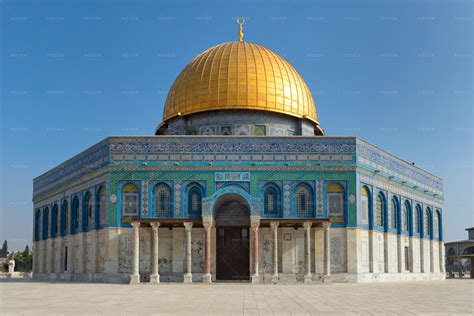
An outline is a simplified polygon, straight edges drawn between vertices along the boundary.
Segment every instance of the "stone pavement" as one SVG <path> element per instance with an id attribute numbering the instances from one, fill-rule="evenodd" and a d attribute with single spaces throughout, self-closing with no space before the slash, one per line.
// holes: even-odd
<path id="1" fill-rule="evenodd" d="M 144 284 L 134 285 L 65 283 L 25 282 L 0 282 L 0 314 L 117 314 L 157 314 L 161 313 L 204 314 L 336 314 L 361 314 L 365 315 L 396 314 L 474 314 L 474 280 L 447 280 L 443 281 L 400 283 L 309 285 L 261 285 L 220 283 L 211 285 L 195 284 L 188 285 L 172 283 L 156 285 Z"/>

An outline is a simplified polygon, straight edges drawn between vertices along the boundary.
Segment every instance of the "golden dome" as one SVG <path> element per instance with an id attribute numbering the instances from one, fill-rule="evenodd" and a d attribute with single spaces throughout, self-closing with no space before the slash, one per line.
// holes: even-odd
<path id="1" fill-rule="evenodd" d="M 299 73 L 283 58 L 271 50 L 255 43 L 245 42 L 227 42 L 213 47 L 194 58 L 183 70 L 176 79 L 168 94 L 164 109 L 163 118 L 165 122 L 174 117 L 212 110 L 234 109 L 259 110 L 281 113 L 300 118 L 308 119 L 319 125 L 314 101 L 310 91 Z"/>

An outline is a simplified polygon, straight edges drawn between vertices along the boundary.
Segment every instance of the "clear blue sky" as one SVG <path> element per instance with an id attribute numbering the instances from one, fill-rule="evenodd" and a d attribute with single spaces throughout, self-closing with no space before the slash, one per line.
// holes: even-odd
<path id="1" fill-rule="evenodd" d="M 67 5 L 58 1 L 2 1 L 1 6 L 1 218 L 0 240 L 7 238 L 12 246 L 22 248 L 31 241 L 32 221 L 32 179 L 109 135 L 150 135 L 161 120 L 166 93 L 177 74 L 193 57 L 211 46 L 237 38 L 236 15 L 246 15 L 245 39 L 267 46 L 283 56 L 298 69 L 313 92 L 321 124 L 328 135 L 354 135 L 359 136 L 443 178 L 445 186 L 445 237 L 447 241 L 466 238 L 465 228 L 473 225 L 473 7 L 472 1 L 358 1 L 249 1 L 228 5 L 221 1 L 194 2 L 188 1 L 69 1 Z"/>

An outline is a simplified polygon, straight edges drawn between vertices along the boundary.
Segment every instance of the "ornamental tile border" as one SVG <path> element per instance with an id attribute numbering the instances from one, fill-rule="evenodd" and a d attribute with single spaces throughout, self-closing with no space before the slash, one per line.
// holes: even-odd
<path id="1" fill-rule="evenodd" d="M 442 180 L 356 137 L 234 137 L 164 136 L 139 136 L 135 137 L 109 137 L 68 160 L 40 176 L 34 179 L 34 198 L 110 164 L 132 169 L 123 160 L 117 161 L 112 159 L 129 159 L 135 163 L 144 165 L 151 164 L 167 164 L 170 160 L 178 160 L 184 164 L 196 161 L 201 163 L 221 160 L 232 164 L 237 161 L 260 162 L 264 165 L 256 165 L 261 169 L 269 168 L 264 163 L 273 162 L 275 166 L 285 163 L 283 167 L 288 169 L 302 167 L 294 165 L 306 162 L 316 163 L 320 161 L 325 164 L 330 163 L 341 170 L 346 166 L 354 165 L 357 157 L 357 164 L 382 171 L 386 174 L 441 195 L 442 195 Z M 238 169 L 240 165 L 235 166 L 221 166 L 227 170 Z M 192 165 L 193 170 L 198 170 L 203 167 Z"/>

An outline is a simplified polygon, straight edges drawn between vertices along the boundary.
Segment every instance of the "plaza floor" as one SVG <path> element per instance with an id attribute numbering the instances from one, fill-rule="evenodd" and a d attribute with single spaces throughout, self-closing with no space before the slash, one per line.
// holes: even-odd
<path id="1" fill-rule="evenodd" d="M 210 285 L 196 284 L 188 285 L 163 283 L 159 285 L 142 284 L 138 285 L 89 284 L 79 283 L 11 282 L 0 282 L 0 314 L 56 314 L 121 314 L 218 314 L 354 314 L 369 315 L 392 314 L 410 315 L 417 314 L 459 314 L 474 315 L 474 280 L 446 280 L 446 281 L 406 283 L 351 284 L 315 285 L 262 285 L 217 283 Z"/>

